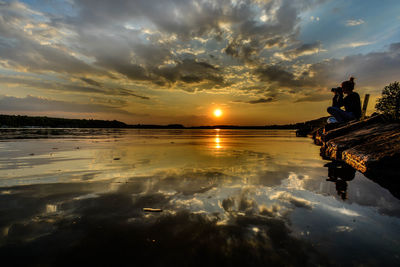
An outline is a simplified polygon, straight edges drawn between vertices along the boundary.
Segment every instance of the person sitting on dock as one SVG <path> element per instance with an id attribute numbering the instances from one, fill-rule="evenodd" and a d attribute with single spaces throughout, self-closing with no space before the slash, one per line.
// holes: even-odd
<path id="1" fill-rule="evenodd" d="M 341 87 L 335 88 L 331 88 L 335 95 L 332 102 L 333 102 L 331 107 L 328 107 L 327 112 L 333 116 L 339 124 L 340 123 L 347 122 L 353 120 L 360 119 L 361 115 L 361 103 L 359 93 L 353 92 L 355 83 L 353 76 L 347 81 L 342 82 Z M 344 105 L 345 110 L 340 109 Z M 346 97 L 343 98 L 343 94 L 346 94 Z"/>

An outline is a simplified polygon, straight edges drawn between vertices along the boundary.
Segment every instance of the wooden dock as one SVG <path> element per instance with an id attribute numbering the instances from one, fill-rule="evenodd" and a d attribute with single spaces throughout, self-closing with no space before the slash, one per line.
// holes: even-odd
<path id="1" fill-rule="evenodd" d="M 383 117 L 378 115 L 367 119 L 346 124 L 340 127 L 331 130 L 326 126 L 316 131 L 313 137 L 316 144 L 321 145 L 321 155 L 327 158 L 338 161 L 342 161 L 363 173 L 383 173 L 400 177 L 400 123 L 396 122 L 386 122 Z"/>

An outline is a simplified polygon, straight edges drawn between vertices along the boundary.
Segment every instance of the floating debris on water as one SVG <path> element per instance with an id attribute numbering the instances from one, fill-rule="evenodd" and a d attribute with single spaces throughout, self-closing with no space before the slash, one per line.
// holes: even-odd
<path id="1" fill-rule="evenodd" d="M 154 208 L 143 208 L 143 211 L 146 212 L 162 212 L 163 210 L 162 209 Z"/>

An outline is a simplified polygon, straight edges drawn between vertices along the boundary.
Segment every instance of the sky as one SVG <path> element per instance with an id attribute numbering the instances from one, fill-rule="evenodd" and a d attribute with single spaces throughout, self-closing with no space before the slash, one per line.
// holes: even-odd
<path id="1" fill-rule="evenodd" d="M 225 124 L 246 125 L 262 125 L 295 123 L 327 116 L 326 109 L 331 102 L 332 94 L 329 90 L 353 75 L 356 79 L 355 91 L 363 98 L 366 93 L 371 95 L 367 114 L 374 112 L 375 103 L 385 85 L 400 79 L 400 1 L 396 0 L 162 0 L 51 0 L 31 0 L 27 1 L 0 1 L 0 113 L 73 118 L 118 120 L 131 124 L 164 124 L 179 123 L 188 126 Z M 215 109 L 222 110 L 222 116 L 216 118 L 213 114 Z"/>

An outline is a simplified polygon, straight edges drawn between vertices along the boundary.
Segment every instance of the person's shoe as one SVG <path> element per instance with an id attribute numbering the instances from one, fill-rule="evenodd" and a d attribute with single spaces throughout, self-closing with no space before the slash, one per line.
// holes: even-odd
<path id="1" fill-rule="evenodd" d="M 338 122 L 335 117 L 330 117 L 327 119 L 327 123 L 329 124 L 334 123 L 338 123 Z"/>

